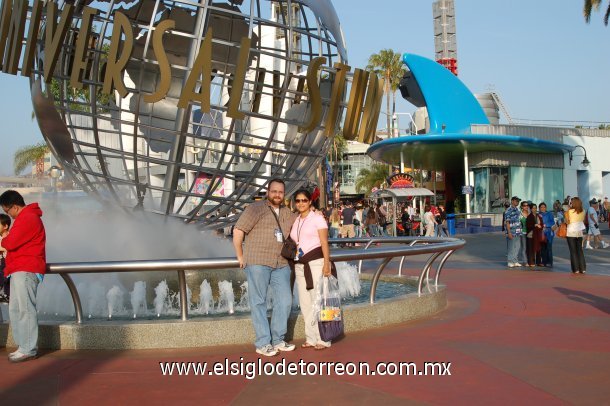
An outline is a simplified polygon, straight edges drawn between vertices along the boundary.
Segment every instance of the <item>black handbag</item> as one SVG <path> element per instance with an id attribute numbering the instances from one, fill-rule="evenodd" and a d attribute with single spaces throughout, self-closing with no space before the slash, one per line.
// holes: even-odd
<path id="1" fill-rule="evenodd" d="M 290 236 L 286 239 L 285 239 L 283 243 L 281 252 L 281 256 L 285 258 L 285 259 L 294 260 L 296 256 L 297 252 L 297 244 Z"/>
<path id="2" fill-rule="evenodd" d="M 297 244 L 289 235 L 286 239 L 282 233 L 282 237 L 283 243 L 281 251 L 281 256 L 289 260 L 294 260 L 296 256 L 297 252 Z M 282 231 L 278 217 L 270 206 L 273 215 L 278 225 L 279 230 Z"/>

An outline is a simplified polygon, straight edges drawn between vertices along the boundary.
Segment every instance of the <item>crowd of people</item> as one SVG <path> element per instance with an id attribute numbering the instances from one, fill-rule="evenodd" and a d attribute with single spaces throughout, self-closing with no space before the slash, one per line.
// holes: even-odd
<path id="1" fill-rule="evenodd" d="M 603 203 L 594 198 L 589 201 L 589 207 L 585 212 L 581 198 L 567 196 L 562 204 L 558 199 L 553 203 L 552 210 L 548 210 L 547 204 L 542 202 L 538 205 L 530 201 L 521 200 L 518 196 L 512 196 L 510 205 L 504 212 L 503 226 L 507 239 L 507 267 L 553 267 L 553 242 L 559 228 L 565 223 L 566 227 L 566 237 L 570 254 L 572 272 L 582 274 L 586 273 L 586 264 L 583 249 L 607 248 L 609 245 L 603 240 L 599 227 L 600 222 L 608 221 L 608 212 L 610 208 L 610 203 L 606 197 Z"/>
<path id="2" fill-rule="evenodd" d="M 384 202 L 369 203 L 368 201 L 360 201 L 355 204 L 350 201 L 344 201 L 336 207 L 328 209 L 325 213 L 328 222 L 330 238 L 374 237 L 385 236 L 449 236 L 446 213 L 444 206 L 425 205 L 423 219 L 419 209 L 408 204 L 399 203 L 397 209 L 396 229 L 393 228 L 394 220 L 394 211 L 392 205 Z M 423 227 L 419 226 L 423 220 Z M 419 231 L 423 228 L 423 232 Z"/>

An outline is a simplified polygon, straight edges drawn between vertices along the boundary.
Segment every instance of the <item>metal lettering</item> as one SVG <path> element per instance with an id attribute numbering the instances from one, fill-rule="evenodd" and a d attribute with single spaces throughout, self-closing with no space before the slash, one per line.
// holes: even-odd
<path id="1" fill-rule="evenodd" d="M 321 120 L 322 109 L 321 108 L 321 99 L 320 90 L 318 82 L 318 70 L 322 64 L 326 63 L 326 57 L 315 57 L 310 63 L 307 73 L 307 82 L 309 98 L 309 105 L 311 108 L 311 112 L 309 121 L 305 127 L 299 128 L 299 132 L 308 133 L 315 129 L 319 124 Z"/>
<path id="2" fill-rule="evenodd" d="M 371 143 L 374 141 L 376 128 L 383 96 L 383 90 L 384 80 L 379 78 L 376 74 L 369 75 L 369 82 L 365 101 L 363 109 L 363 115 L 358 134 L 358 141 L 364 143 Z"/>
<path id="3" fill-rule="evenodd" d="M 13 3 L 12 0 L 3 0 L 0 10 L 0 68 L 3 68 L 3 64 L 5 47 L 8 38 L 9 28 L 11 24 L 11 20 Z"/>
<path id="4" fill-rule="evenodd" d="M 201 111 L 205 113 L 210 112 L 210 103 L 211 71 L 211 64 L 212 42 L 213 32 L 210 26 L 202 43 L 198 54 L 193 64 L 191 71 L 188 76 L 178 103 L 178 108 L 186 108 L 191 100 L 200 102 Z M 195 92 L 195 87 L 200 76 L 201 76 L 201 83 L 200 92 Z"/>
<path id="5" fill-rule="evenodd" d="M 369 74 L 368 72 L 360 69 L 355 69 L 354 76 L 349 98 L 343 132 L 344 138 L 347 140 L 353 140 L 357 138 L 358 131 L 363 102 L 364 101 L 366 86 L 368 80 Z"/>
<path id="6" fill-rule="evenodd" d="M 87 43 L 91 33 L 92 21 L 93 16 L 97 15 L 97 10 L 86 6 L 83 9 L 81 24 L 77 39 L 74 61 L 72 65 L 72 72 L 70 81 L 70 85 L 74 88 L 79 89 L 83 88 L 83 73 L 87 68 L 88 61 L 83 59 L 86 52 Z"/>
<path id="7" fill-rule="evenodd" d="M 116 12 L 114 16 L 114 22 L 113 31 L 111 39 L 111 43 L 106 66 L 105 78 L 102 92 L 109 95 L 114 87 L 120 95 L 123 99 L 128 93 L 122 78 L 122 73 L 126 66 L 133 50 L 133 45 L 134 39 L 132 27 L 128 18 L 122 12 Z M 119 47 L 122 42 L 123 48 L 120 58 L 117 61 L 117 56 L 119 51 Z M 121 36 L 122 32 L 125 36 L 125 41 L 121 41 Z"/>
<path id="8" fill-rule="evenodd" d="M 30 16 L 29 28 L 24 57 L 21 72 L 22 76 L 30 77 L 35 56 L 35 53 L 38 40 L 38 35 L 40 28 L 40 23 L 42 14 L 43 2 L 40 0 L 35 0 L 33 4 Z"/>
<path id="9" fill-rule="evenodd" d="M 155 93 L 149 95 L 145 95 L 143 99 L 145 103 L 154 103 L 165 98 L 170 88 L 171 82 L 171 67 L 164 48 L 162 40 L 163 38 L 163 34 L 171 29 L 175 28 L 175 21 L 171 20 L 165 20 L 160 22 L 155 29 L 153 36 L 153 48 L 158 62 L 160 73 L 160 82 Z"/>
<path id="10" fill-rule="evenodd" d="M 347 73 L 351 70 L 350 66 L 340 63 L 335 63 L 334 68 L 336 69 L 329 108 L 325 124 L 326 129 L 325 134 L 327 137 L 333 136 L 336 129 L 336 124 L 341 101 L 343 100 L 345 89 L 346 77 Z"/>
<path id="11" fill-rule="evenodd" d="M 61 47 L 71 22 L 74 9 L 73 4 L 65 3 L 58 25 L 56 19 L 57 5 L 52 1 L 47 2 L 46 34 L 44 56 L 44 78 L 46 83 L 51 83 L 61 48 Z"/>
<path id="12" fill-rule="evenodd" d="M 239 111 L 240 104 L 244 86 L 246 71 L 248 67 L 248 61 L 251 41 L 249 37 L 244 37 L 241 39 L 240 48 L 235 75 L 228 106 L 227 116 L 236 119 L 242 119 L 246 116 L 243 112 Z"/>
<path id="13" fill-rule="evenodd" d="M 8 32 L 8 37 L 5 44 L 9 47 L 5 50 L 4 61 L 2 65 L 3 72 L 15 75 L 18 71 L 18 67 L 22 49 L 23 36 L 25 28 L 28 6 L 28 2 L 23 0 L 18 0 L 14 3 L 14 7 Z"/>

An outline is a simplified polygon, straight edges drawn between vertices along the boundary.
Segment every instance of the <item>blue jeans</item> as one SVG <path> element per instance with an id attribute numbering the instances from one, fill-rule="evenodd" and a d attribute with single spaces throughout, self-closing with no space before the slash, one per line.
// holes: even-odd
<path id="1" fill-rule="evenodd" d="M 38 278 L 35 273 L 25 272 L 15 272 L 10 275 L 11 293 L 9 307 L 9 311 L 10 323 L 14 340 L 18 347 L 18 351 L 27 355 L 35 355 L 37 352 L 38 330 L 38 325 L 36 303 L 36 295 L 39 282 Z"/>
<path id="2" fill-rule="evenodd" d="M 520 243 L 520 249 L 518 259 L 519 257 L 519 261 L 514 262 L 518 262 L 522 264 L 527 264 L 528 262 L 526 249 L 527 247 L 527 238 L 526 234 L 521 234 L 519 238 L 520 238 L 521 242 Z"/>
<path id="3" fill-rule="evenodd" d="M 276 268 L 260 265 L 250 265 L 245 268 L 248 282 L 248 294 L 251 311 L 251 316 L 256 336 L 255 347 L 260 348 L 268 344 L 275 345 L 283 341 L 287 330 L 287 322 L 290 314 L 292 302 L 292 292 L 290 286 L 290 276 L 291 272 L 289 266 L 285 266 L 280 268 Z M 269 287 L 271 287 L 273 298 L 273 303 L 272 316 L 270 325 L 267 316 L 267 292 Z"/>
<path id="4" fill-rule="evenodd" d="M 508 263 L 519 263 L 519 256 L 521 249 L 521 236 L 517 236 L 513 235 L 513 239 L 507 239 L 508 243 L 508 252 L 507 259 Z"/>

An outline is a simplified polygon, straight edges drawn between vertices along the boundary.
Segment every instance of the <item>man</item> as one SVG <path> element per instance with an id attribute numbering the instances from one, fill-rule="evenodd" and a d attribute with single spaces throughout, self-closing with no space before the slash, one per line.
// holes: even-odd
<path id="1" fill-rule="evenodd" d="M 598 243 L 597 247 L 606 248 L 609 246 L 606 242 L 602 240 L 601 233 L 599 229 L 599 222 L 598 218 L 599 202 L 594 198 L 589 202 L 590 206 L 587 213 L 589 226 L 588 233 L 589 237 L 586 242 L 585 249 L 593 249 L 597 242 Z M 593 241 L 593 247 L 590 242 L 591 236 Z"/>
<path id="2" fill-rule="evenodd" d="M 0 195 L 0 207 L 14 220 L 13 225 L 8 235 L 2 239 L 1 244 L 7 250 L 5 276 L 10 278 L 11 292 L 9 304 L 9 315 L 14 341 L 18 346 L 17 350 L 9 354 L 9 361 L 15 363 L 35 359 L 37 355 L 38 325 L 36 303 L 37 288 L 46 271 L 46 255 L 45 251 L 46 237 L 44 226 L 41 219 L 42 212 L 37 203 L 33 203 L 26 206 L 23 198 L 17 191 L 9 190 Z"/>
<path id="3" fill-rule="evenodd" d="M 520 198 L 514 195 L 511 199 L 511 206 L 505 211 L 505 228 L 507 231 L 508 246 L 507 244 L 507 254 L 508 268 L 523 266 L 518 262 L 518 257 L 521 247 L 521 236 L 523 233 L 520 219 L 521 213 L 519 206 Z"/>
<path id="4" fill-rule="evenodd" d="M 351 201 L 347 201 L 346 205 L 341 214 L 341 219 L 343 220 L 343 224 L 341 228 L 341 233 L 343 238 L 353 238 L 357 235 L 355 233 L 354 222 L 353 222 L 355 215 L 355 210 L 352 206 Z"/>
<path id="5" fill-rule="evenodd" d="M 287 323 L 292 303 L 292 294 L 290 280 L 291 273 L 287 260 L 280 255 L 283 243 L 284 236 L 288 237 L 291 228 L 297 216 L 283 205 L 285 189 L 284 181 L 275 178 L 269 183 L 266 199 L 249 205 L 236 223 L 233 233 L 233 242 L 240 267 L 245 269 L 247 277 L 249 302 L 251 309 L 251 316 L 256 336 L 255 344 L 257 353 L 266 356 L 274 356 L 280 351 L 292 351 L 296 347 L 283 341 L 287 330 Z M 267 291 L 271 286 L 273 298 L 271 325 L 267 318 Z"/>

